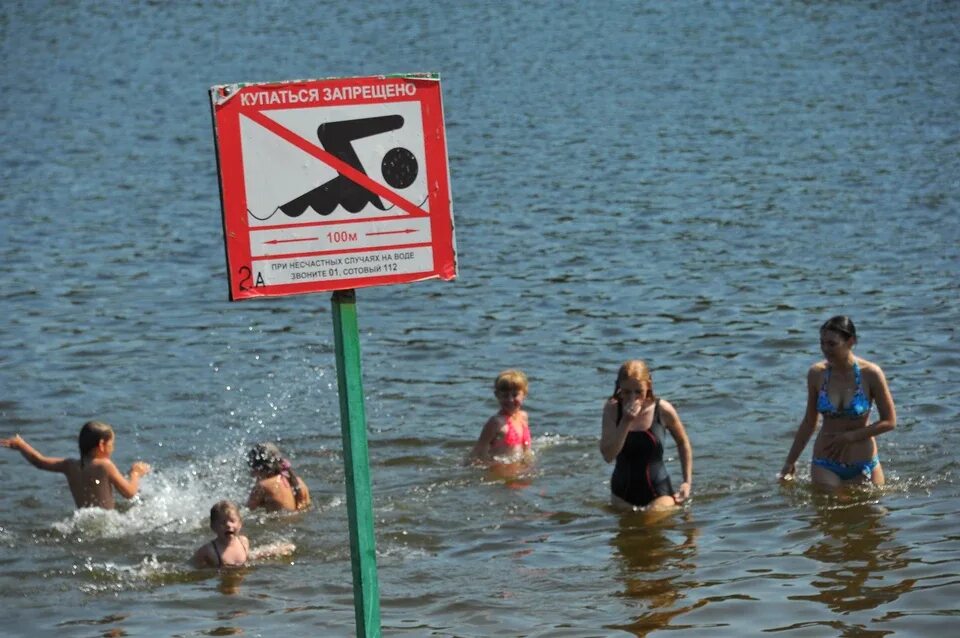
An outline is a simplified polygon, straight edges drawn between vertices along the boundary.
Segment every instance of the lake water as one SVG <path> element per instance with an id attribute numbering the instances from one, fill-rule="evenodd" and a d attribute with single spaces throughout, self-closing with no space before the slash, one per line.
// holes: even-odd
<path id="1" fill-rule="evenodd" d="M 47 455 L 73 456 L 80 424 L 95 417 L 115 426 L 119 467 L 141 458 L 154 465 L 136 501 L 116 512 L 74 512 L 63 477 L 33 470 L 16 453 L 0 449 L 0 634 L 14 636 L 349 636 L 355 628 L 329 294 L 229 303 L 208 89 L 213 84 L 423 71 L 441 74 L 459 260 L 458 280 L 358 290 L 383 633 L 390 636 L 627 636 L 631 635 L 942 636 L 954 630 L 960 614 L 960 481 L 956 451 L 960 443 L 960 258 L 960 4 L 951 2 L 826 2 L 768 2 L 118 3 L 6 2 L 0 12 L 2 146 L 0 150 L 0 302 L 0 434 L 19 433 Z M 798 482 L 782 486 L 775 480 L 803 412 L 805 369 L 819 357 L 817 328 L 826 318 L 852 315 L 861 334 L 856 353 L 883 366 L 896 401 L 900 425 L 878 439 L 888 487 L 841 498 L 811 491 L 806 449 Z M 677 406 L 694 446 L 693 499 L 682 511 L 657 522 L 608 508 L 608 467 L 598 452 L 600 409 L 623 359 L 644 357 L 653 368 L 657 391 Z M 183 561 L 211 535 L 205 521 L 214 500 L 247 496 L 244 449 L 260 440 L 278 440 L 314 493 L 316 507 L 294 517 L 245 515 L 245 529 L 255 545 L 291 540 L 295 555 L 228 574 L 192 571 Z M 503 480 L 461 462 L 495 407 L 490 384 L 508 366 L 528 371 L 536 466 L 519 480 Z"/>

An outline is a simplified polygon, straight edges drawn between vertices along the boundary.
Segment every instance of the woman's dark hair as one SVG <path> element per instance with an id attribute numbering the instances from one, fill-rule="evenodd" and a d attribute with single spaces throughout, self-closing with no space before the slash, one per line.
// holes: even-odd
<path id="1" fill-rule="evenodd" d="M 821 326 L 820 331 L 832 331 L 842 335 L 848 339 L 856 339 L 856 329 L 853 322 L 849 317 L 842 315 L 838 315 L 829 319 Z"/>
<path id="2" fill-rule="evenodd" d="M 283 457 L 279 449 L 275 444 L 268 442 L 256 444 L 248 453 L 248 465 L 255 471 L 270 476 L 281 474 L 287 479 L 293 491 L 294 496 L 298 509 L 302 505 L 304 498 L 300 488 L 300 480 L 294 472 L 288 460 Z"/>

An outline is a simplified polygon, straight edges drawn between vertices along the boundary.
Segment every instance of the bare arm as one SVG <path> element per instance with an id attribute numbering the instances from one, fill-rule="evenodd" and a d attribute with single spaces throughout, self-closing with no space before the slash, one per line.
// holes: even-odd
<path id="1" fill-rule="evenodd" d="M 139 461 L 132 464 L 130 472 L 130 479 L 125 478 L 111 461 L 106 460 L 106 470 L 112 485 L 126 498 L 131 498 L 138 493 L 140 477 L 150 472 L 151 467 L 147 464 Z"/>
<path id="2" fill-rule="evenodd" d="M 867 427 L 849 432 L 853 441 L 862 440 L 889 432 L 895 429 L 897 422 L 896 412 L 894 402 L 883 371 L 875 365 L 875 375 L 871 375 L 871 390 L 877 406 L 879 419 Z"/>
<path id="3" fill-rule="evenodd" d="M 298 476 L 298 486 L 301 501 L 297 505 L 298 509 L 305 509 L 309 507 L 311 500 L 309 490 L 305 482 Z"/>
<path id="4" fill-rule="evenodd" d="M 41 454 L 18 435 L 7 439 L 0 439 L 0 447 L 4 447 L 19 450 L 23 457 L 31 464 L 39 469 L 47 471 L 64 473 L 66 470 L 67 460 L 63 458 L 53 457 L 47 457 Z"/>
<path id="5" fill-rule="evenodd" d="M 807 401 L 804 416 L 797 430 L 794 440 L 779 476 L 782 479 L 790 479 L 796 472 L 795 463 L 818 426 L 819 416 L 817 409 L 817 371 L 813 365 L 808 371 L 807 380 Z"/>
<path id="6" fill-rule="evenodd" d="M 604 460 L 609 463 L 616 459 L 622 448 L 629 432 L 628 425 L 617 422 L 618 401 L 611 399 L 606 402 L 603 409 L 600 440 L 599 447 Z"/>
<path id="7" fill-rule="evenodd" d="M 497 416 L 493 416 L 486 422 L 476 443 L 471 451 L 470 456 L 471 459 L 482 459 L 487 457 L 491 445 L 499 433 L 503 425 Z"/>
<path id="8" fill-rule="evenodd" d="M 206 543 L 196 550 L 190 560 L 190 564 L 196 568 L 216 567 L 217 563 L 214 559 L 211 549 L 211 543 Z"/>
<path id="9" fill-rule="evenodd" d="M 264 492 L 258 481 L 251 490 L 251 491 L 248 497 L 247 506 L 251 510 L 264 506 Z"/>
<path id="10" fill-rule="evenodd" d="M 292 554 L 296 550 L 296 546 L 292 543 L 287 541 L 279 541 L 254 548 L 248 550 L 248 559 L 252 561 L 268 558 L 274 558 Z"/>
<path id="11" fill-rule="evenodd" d="M 678 491 L 674 496 L 677 503 L 681 503 L 689 497 L 692 484 L 692 447 L 683 425 L 675 408 L 668 401 L 660 400 L 662 423 L 671 434 L 677 446 L 678 452 L 680 458 L 683 480 Z"/>

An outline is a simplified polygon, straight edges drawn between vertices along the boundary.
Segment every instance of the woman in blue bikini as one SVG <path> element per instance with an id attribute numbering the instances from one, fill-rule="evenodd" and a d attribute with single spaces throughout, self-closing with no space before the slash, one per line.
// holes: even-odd
<path id="1" fill-rule="evenodd" d="M 884 477 L 877 453 L 876 436 L 893 430 L 897 424 L 895 406 L 884 374 L 879 366 L 854 355 L 852 350 L 857 341 L 855 325 L 847 316 L 835 316 L 824 323 L 820 330 L 820 346 L 826 360 L 812 365 L 807 374 L 807 403 L 806 410 L 780 475 L 784 479 L 791 479 L 795 473 L 795 464 L 822 417 L 822 427 L 814 443 L 811 477 L 813 483 L 821 487 L 836 488 L 853 481 L 883 485 Z M 879 418 L 873 424 L 868 424 L 872 402 L 876 404 Z"/>

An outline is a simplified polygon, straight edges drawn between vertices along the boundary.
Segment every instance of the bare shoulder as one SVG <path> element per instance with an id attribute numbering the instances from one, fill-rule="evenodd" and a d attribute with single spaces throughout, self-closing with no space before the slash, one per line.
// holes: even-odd
<path id="1" fill-rule="evenodd" d="M 872 374 L 882 374 L 882 371 L 879 365 L 871 361 L 858 357 L 857 362 L 862 372 L 864 373 L 868 372 Z"/>
<path id="2" fill-rule="evenodd" d="M 674 405 L 665 399 L 660 399 L 659 405 L 661 422 L 671 431 L 681 431 L 683 427 L 680 417 Z"/>
<path id="3" fill-rule="evenodd" d="M 675 407 L 672 403 L 665 399 L 661 398 L 659 401 L 660 410 L 662 414 L 666 414 L 677 418 L 677 411 Z"/>
<path id="4" fill-rule="evenodd" d="M 883 371 L 879 365 L 865 359 L 858 358 L 858 364 L 860 367 L 862 376 L 869 381 L 881 381 L 885 379 Z"/>
<path id="5" fill-rule="evenodd" d="M 190 562 L 194 567 L 201 568 L 217 565 L 215 559 L 210 542 L 206 542 L 196 550 L 190 560 Z"/>
<path id="6" fill-rule="evenodd" d="M 808 368 L 807 375 L 807 382 L 810 387 L 819 386 L 822 381 L 823 375 L 827 368 L 827 363 L 825 360 L 821 360 L 814 363 Z"/>
<path id="7" fill-rule="evenodd" d="M 617 409 L 619 403 L 616 398 L 608 398 L 604 403 L 603 407 L 603 411 L 604 415 L 609 414 L 615 413 Z"/>
<path id="8" fill-rule="evenodd" d="M 99 475 L 107 475 L 111 476 L 115 474 L 120 474 L 118 469 L 111 459 L 107 458 L 100 458 L 94 459 L 89 463 L 90 472 Z"/>
<path id="9" fill-rule="evenodd" d="M 497 431 L 502 428 L 506 425 L 506 419 L 501 414 L 497 413 L 489 418 L 485 424 L 484 429 L 490 431 Z"/>

